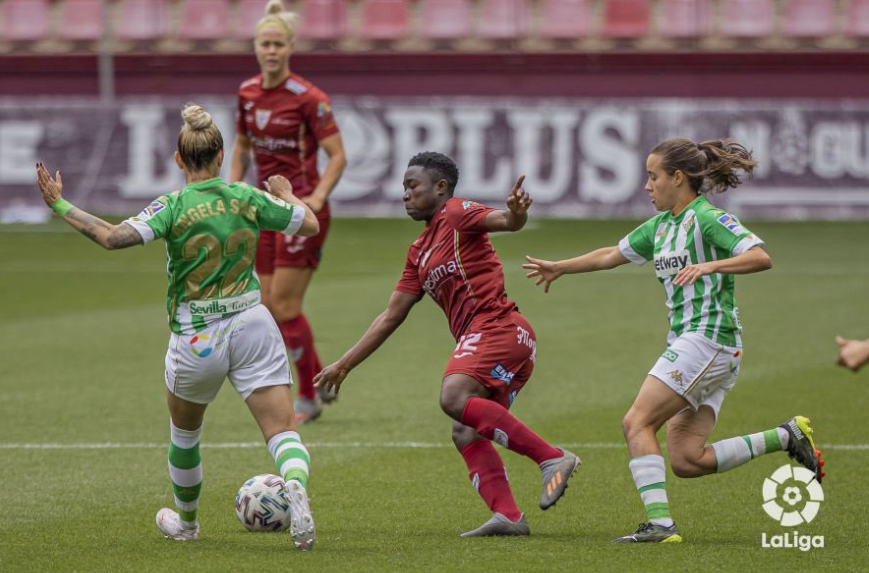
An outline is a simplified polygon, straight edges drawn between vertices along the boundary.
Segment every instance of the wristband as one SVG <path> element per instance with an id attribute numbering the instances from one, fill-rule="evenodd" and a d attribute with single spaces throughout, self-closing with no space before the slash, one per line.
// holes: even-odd
<path id="1" fill-rule="evenodd" d="M 60 198 L 52 204 L 52 208 L 59 216 L 64 217 L 70 210 L 74 208 L 74 205 L 62 198 Z"/>

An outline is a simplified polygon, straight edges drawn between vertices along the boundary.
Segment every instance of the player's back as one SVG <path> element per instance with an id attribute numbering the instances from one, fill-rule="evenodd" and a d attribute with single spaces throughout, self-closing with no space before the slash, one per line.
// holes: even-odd
<path id="1" fill-rule="evenodd" d="M 254 262 L 260 229 L 295 232 L 305 214 L 281 200 L 243 183 L 226 184 L 220 177 L 205 181 L 189 184 L 182 189 L 163 196 L 154 201 L 137 216 L 126 221 L 138 229 L 147 243 L 157 237 L 165 239 L 167 251 L 168 297 L 167 303 L 172 329 L 176 332 L 195 331 L 216 320 L 258 304 L 261 298 L 260 287 L 254 268 Z"/>

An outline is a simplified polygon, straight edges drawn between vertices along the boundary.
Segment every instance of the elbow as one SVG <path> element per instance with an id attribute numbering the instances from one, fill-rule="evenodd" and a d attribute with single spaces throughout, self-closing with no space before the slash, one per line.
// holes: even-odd
<path id="1" fill-rule="evenodd" d="M 320 226 L 318 221 L 314 218 L 313 222 L 306 221 L 296 234 L 300 236 L 307 237 L 312 237 L 318 235 L 320 231 Z"/>
<path id="2" fill-rule="evenodd" d="M 771 258 L 765 251 L 761 250 L 760 252 L 762 255 L 759 262 L 759 270 L 763 271 L 769 270 L 774 266 Z"/>

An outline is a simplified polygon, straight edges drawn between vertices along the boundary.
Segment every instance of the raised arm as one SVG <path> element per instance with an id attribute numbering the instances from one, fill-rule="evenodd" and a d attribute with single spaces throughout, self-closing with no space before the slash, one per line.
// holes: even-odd
<path id="1" fill-rule="evenodd" d="M 551 283 L 564 274 L 570 274 L 590 272 L 611 269 L 629 262 L 620 251 L 618 246 L 611 246 L 602 248 L 574 258 L 560 261 L 552 261 L 537 259 L 526 255 L 527 263 L 523 264 L 523 268 L 530 271 L 526 274 L 527 278 L 539 277 L 535 284 L 539 285 L 545 282 L 544 291 L 548 293 Z"/>
<path id="2" fill-rule="evenodd" d="M 319 233 L 319 222 L 311 209 L 300 199 L 293 194 L 291 182 L 281 175 L 275 175 L 270 177 L 265 183 L 266 191 L 276 197 L 294 205 L 304 210 L 305 216 L 304 222 L 295 234 L 306 237 L 314 236 Z"/>
<path id="3" fill-rule="evenodd" d="M 324 170 L 322 177 L 312 193 L 304 198 L 305 202 L 315 213 L 322 210 L 329 196 L 338 182 L 347 164 L 341 133 L 335 133 L 317 142 L 319 147 L 324 150 L 328 158 L 328 162 Z"/>
<path id="4" fill-rule="evenodd" d="M 514 232 L 523 228 L 527 221 L 527 212 L 532 202 L 530 195 L 526 192 L 522 186 L 525 176 L 521 175 L 517 180 L 510 192 L 507 201 L 507 210 L 496 210 L 489 213 L 486 217 L 485 222 L 488 232 Z"/>
<path id="5" fill-rule="evenodd" d="M 231 158 L 229 180 L 231 182 L 243 181 L 250 166 L 253 146 L 251 141 L 245 134 L 237 133 L 235 139 L 232 151 Z"/>
<path id="6" fill-rule="evenodd" d="M 350 371 L 366 359 L 386 341 L 389 337 L 405 320 L 413 306 L 419 301 L 421 297 L 398 291 L 394 291 L 389 300 L 387 308 L 376 318 L 356 344 L 351 348 L 336 362 L 326 367 L 314 377 L 315 386 L 330 392 L 333 388 L 336 394 L 342 383 Z"/>
<path id="7" fill-rule="evenodd" d="M 133 227 L 124 223 L 117 225 L 111 224 L 80 209 L 75 207 L 62 198 L 62 178 L 60 172 L 56 171 L 56 178 L 52 178 L 42 163 L 37 163 L 37 182 L 44 201 L 49 207 L 62 216 L 65 222 L 96 243 L 108 250 L 114 250 L 144 244 L 142 237 Z"/>

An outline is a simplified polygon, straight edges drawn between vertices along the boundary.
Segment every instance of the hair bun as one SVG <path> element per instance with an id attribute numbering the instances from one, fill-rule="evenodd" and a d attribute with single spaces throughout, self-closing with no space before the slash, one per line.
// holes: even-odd
<path id="1" fill-rule="evenodd" d="M 182 116 L 186 125 L 193 130 L 202 130 L 206 129 L 212 125 L 212 116 L 200 106 L 195 104 L 187 104 L 182 111 Z"/>
<path id="2" fill-rule="evenodd" d="M 267 16 L 273 14 L 279 14 L 284 11 L 282 0 L 269 0 L 265 8 L 265 13 Z"/>

